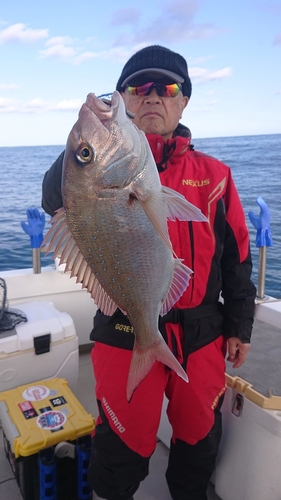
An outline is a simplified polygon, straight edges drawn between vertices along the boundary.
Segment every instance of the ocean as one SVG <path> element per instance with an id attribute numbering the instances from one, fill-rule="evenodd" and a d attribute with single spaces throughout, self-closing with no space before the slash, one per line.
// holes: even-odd
<path id="1" fill-rule="evenodd" d="M 281 134 L 270 135 L 248 136 L 201 139 L 193 139 L 193 143 L 196 149 L 219 159 L 231 167 L 233 177 L 241 199 L 250 233 L 253 262 L 253 281 L 257 286 L 258 274 L 259 249 L 255 246 L 256 230 L 252 225 L 248 217 L 248 213 L 251 209 L 258 217 L 260 209 L 256 202 L 257 197 L 261 196 L 269 207 L 271 232 L 274 245 L 267 248 L 265 293 L 281 299 L 281 232 L 280 228 L 281 202 Z M 15 269 L 28 268 L 32 267 L 32 251 L 29 238 L 21 228 L 20 221 L 27 221 L 26 210 L 30 207 L 37 207 L 41 212 L 41 187 L 44 173 L 63 150 L 65 146 L 37 146 L 33 147 L 0 147 L 1 192 L 0 197 L 0 271 Z M 51 256 L 41 255 L 41 267 L 52 264 Z M 46 213 L 46 224 L 44 234 L 47 230 L 50 218 Z"/>

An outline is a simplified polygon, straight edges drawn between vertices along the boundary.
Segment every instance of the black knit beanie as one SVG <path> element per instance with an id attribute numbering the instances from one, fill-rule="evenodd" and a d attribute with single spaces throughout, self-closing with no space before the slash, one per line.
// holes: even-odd
<path id="1" fill-rule="evenodd" d="M 125 89 L 127 84 L 134 78 L 149 72 L 154 72 L 157 74 L 162 74 L 171 78 L 175 81 L 182 84 L 182 94 L 190 98 L 192 86 L 188 73 L 187 64 L 185 60 L 180 54 L 176 53 L 169 49 L 158 45 L 152 45 L 144 48 L 137 52 L 128 60 L 123 69 L 115 89 L 122 93 Z"/>

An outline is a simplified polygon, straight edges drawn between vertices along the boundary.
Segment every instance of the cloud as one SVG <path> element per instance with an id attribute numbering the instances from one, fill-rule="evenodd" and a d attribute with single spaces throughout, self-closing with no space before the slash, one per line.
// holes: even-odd
<path id="1" fill-rule="evenodd" d="M 0 84 L 0 91 L 1 91 L 5 90 L 3 91 L 15 90 L 21 88 L 18 85 L 14 84 Z"/>
<path id="2" fill-rule="evenodd" d="M 186 0 L 177 0 L 179 1 L 161 3 L 162 11 L 159 16 L 155 17 L 147 26 L 131 33 L 131 42 L 144 42 L 149 43 L 158 42 L 168 42 L 203 39 L 212 37 L 223 31 L 216 27 L 211 23 L 203 23 L 195 24 L 194 19 L 196 14 L 199 9 L 201 2 L 195 0 L 186 2 Z M 124 43 L 127 37 L 123 36 L 122 38 L 119 37 L 115 44 L 120 43 Z"/>
<path id="3" fill-rule="evenodd" d="M 199 83 L 204 83 L 208 81 L 226 79 L 224 78 L 229 78 L 232 74 L 232 69 L 231 67 L 227 67 L 219 70 L 212 71 L 208 69 L 204 68 L 196 67 L 194 67 L 189 69 L 190 76 L 192 81 Z"/>
<path id="4" fill-rule="evenodd" d="M 188 25 L 181 21 L 170 23 L 163 21 L 160 18 L 145 28 L 134 32 L 132 35 L 124 34 L 118 37 L 115 42 L 115 45 L 132 44 L 139 42 L 141 42 L 145 45 L 157 43 L 162 44 L 170 44 L 176 42 L 181 42 L 193 40 L 204 40 L 216 36 L 219 32 L 212 24 Z"/>
<path id="5" fill-rule="evenodd" d="M 74 41 L 72 38 L 68 37 L 57 36 L 51 38 L 45 43 L 46 49 L 39 51 L 39 57 L 44 59 L 45 58 L 61 59 L 66 60 L 70 60 L 76 56 L 77 52 L 71 45 L 72 45 Z"/>
<path id="6" fill-rule="evenodd" d="M 117 62 L 124 62 L 134 52 L 133 48 L 129 50 L 122 47 L 114 47 L 110 49 L 99 52 L 91 51 L 87 51 L 79 53 L 75 48 L 69 46 L 62 43 L 53 43 L 47 48 L 39 52 L 39 57 L 43 59 L 44 58 L 50 58 L 64 61 L 74 65 L 78 65 L 84 62 L 88 61 L 92 59 L 99 59 Z M 141 48 L 145 45 L 137 46 Z M 139 50 L 138 48 L 135 50 Z"/>
<path id="7" fill-rule="evenodd" d="M 36 98 L 30 101 L 29 101 L 25 107 L 26 111 L 27 109 L 37 111 L 35 110 L 40 110 L 46 107 L 46 103 L 41 99 L 40 98 Z"/>
<path id="8" fill-rule="evenodd" d="M 46 49 L 39 51 L 39 57 L 42 59 L 48 58 L 60 60 L 76 65 L 80 64 L 91 59 L 101 57 L 99 53 L 89 51 L 81 52 L 80 55 L 78 50 L 72 46 L 75 42 L 75 40 L 69 37 L 64 37 L 58 36 L 50 39 L 45 43 Z"/>
<path id="9" fill-rule="evenodd" d="M 0 113 L 2 112 L 6 112 L 10 113 L 11 112 L 15 112 L 16 108 L 16 104 L 14 100 L 10 99 L 0 98 Z"/>
<path id="10" fill-rule="evenodd" d="M 64 100 L 59 102 L 59 103 L 49 106 L 49 110 L 56 111 L 76 111 L 80 109 L 83 103 L 81 99 L 73 99 L 71 100 Z"/>
<path id="11" fill-rule="evenodd" d="M 32 29 L 28 28 L 25 24 L 21 23 L 17 23 L 10 26 L 0 31 L 0 44 L 11 43 L 9 42 L 29 43 L 33 43 L 48 37 L 48 29 Z"/>
<path id="12" fill-rule="evenodd" d="M 72 46 L 78 41 L 70 37 L 64 36 L 58 36 L 50 38 L 46 41 L 45 45 L 46 49 L 39 51 L 39 58 L 43 59 L 50 58 L 56 60 L 63 60 L 73 64 L 77 64 L 86 60 L 93 57 L 92 52 L 82 52 L 79 56 L 79 50 Z"/>
<path id="13" fill-rule="evenodd" d="M 120 10 L 114 12 L 111 17 L 111 22 L 109 23 L 113 26 L 122 26 L 126 24 L 132 24 L 134 25 L 139 21 L 141 13 L 139 9 L 133 7 L 129 7 L 129 8 L 120 9 Z"/>
<path id="14" fill-rule="evenodd" d="M 17 113 L 24 114 L 28 113 L 33 114 L 39 114 L 58 111 L 65 112 L 77 112 L 81 108 L 83 101 L 80 99 L 63 100 L 57 103 L 46 101 L 40 98 L 35 98 L 26 103 L 20 101 L 9 99 L 0 98 L 0 113 Z"/>
<path id="15" fill-rule="evenodd" d="M 95 58 L 99 58 L 101 56 L 98 54 L 99 53 L 87 51 L 89 52 L 84 52 L 79 55 L 75 56 L 75 57 L 72 61 L 72 62 L 74 65 L 78 65 L 86 61 L 88 61 Z"/>
<path id="16" fill-rule="evenodd" d="M 74 41 L 74 39 L 70 37 L 64 36 L 57 36 L 49 39 L 45 44 L 48 48 L 49 46 L 64 45 L 69 45 L 73 43 Z"/>
<path id="17" fill-rule="evenodd" d="M 85 52 L 78 55 L 72 60 L 73 64 L 77 65 L 85 61 L 92 59 L 99 59 L 107 61 L 113 61 L 116 63 L 122 63 L 126 62 L 131 55 L 139 50 L 147 44 L 143 44 L 145 43 L 132 46 L 129 50 L 123 46 L 114 47 L 110 49 L 104 51 L 98 52 Z"/>
<path id="18" fill-rule="evenodd" d="M 193 59 L 193 64 L 200 65 L 207 63 L 209 61 L 214 59 L 214 57 L 213 55 L 210 55 L 206 56 L 202 56 L 198 57 L 195 59 Z"/>
<path id="19" fill-rule="evenodd" d="M 56 44 L 58 45 L 53 45 L 50 47 L 41 51 L 39 51 L 39 57 L 45 59 L 43 58 L 64 59 L 70 59 L 74 57 L 76 55 L 76 51 L 71 47 L 66 46 L 62 44 Z"/>

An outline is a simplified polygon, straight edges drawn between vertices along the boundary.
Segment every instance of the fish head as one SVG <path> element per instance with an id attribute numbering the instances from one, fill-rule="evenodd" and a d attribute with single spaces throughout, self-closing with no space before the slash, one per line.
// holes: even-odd
<path id="1" fill-rule="evenodd" d="M 123 188 L 128 185 L 141 169 L 147 155 L 144 154 L 147 149 L 145 136 L 133 123 L 127 116 L 124 102 L 120 94 L 116 90 L 113 94 L 110 105 L 104 102 L 92 93 L 88 95 L 86 101 L 80 109 L 78 120 L 73 127 L 69 135 L 64 156 L 62 190 L 64 203 L 68 195 L 74 195 L 82 190 L 92 194 L 97 193 L 100 197 L 102 190 L 106 191 Z"/>

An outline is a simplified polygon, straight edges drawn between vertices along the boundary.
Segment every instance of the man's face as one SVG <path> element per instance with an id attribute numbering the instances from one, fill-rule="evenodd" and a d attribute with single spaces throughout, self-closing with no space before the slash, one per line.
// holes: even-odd
<path id="1" fill-rule="evenodd" d="M 183 111 L 187 105 L 189 97 L 183 96 L 182 91 L 174 97 L 162 97 L 158 95 L 156 89 L 152 88 L 151 92 L 147 95 L 143 96 L 130 94 L 127 88 L 122 94 L 126 108 L 135 114 L 133 121 L 139 129 L 143 131 L 147 134 L 161 134 L 165 140 L 171 138 L 173 133 L 177 126 L 182 116 Z M 151 81 L 156 80 L 149 77 L 146 81 Z"/>

